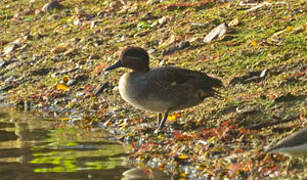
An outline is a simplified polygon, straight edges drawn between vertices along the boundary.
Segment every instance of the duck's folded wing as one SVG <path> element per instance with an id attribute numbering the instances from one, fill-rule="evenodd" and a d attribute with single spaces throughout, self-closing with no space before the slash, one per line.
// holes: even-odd
<path id="1" fill-rule="evenodd" d="M 162 67 L 164 68 L 160 68 L 152 69 L 150 74 L 147 75 L 149 75 L 151 80 L 165 87 L 170 86 L 168 87 L 173 87 L 177 85 L 184 85 L 206 90 L 207 89 L 211 89 L 214 87 L 219 87 L 223 86 L 222 81 L 216 78 L 208 76 L 207 74 L 200 72 L 183 69 L 175 67 Z"/>

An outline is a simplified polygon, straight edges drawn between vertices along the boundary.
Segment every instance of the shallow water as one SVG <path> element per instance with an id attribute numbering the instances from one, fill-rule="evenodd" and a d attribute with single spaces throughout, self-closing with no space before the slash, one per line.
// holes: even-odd
<path id="1" fill-rule="evenodd" d="M 76 180 L 81 179 L 121 179 L 121 174 L 128 169 L 127 156 L 125 149 L 121 144 L 107 139 L 107 135 L 100 130 L 94 131 L 85 130 L 65 123 L 52 120 L 45 120 L 31 117 L 24 114 L 0 111 L 0 180 L 35 180 L 42 179 L 46 180 L 61 179 L 69 180 L 72 179 Z"/>

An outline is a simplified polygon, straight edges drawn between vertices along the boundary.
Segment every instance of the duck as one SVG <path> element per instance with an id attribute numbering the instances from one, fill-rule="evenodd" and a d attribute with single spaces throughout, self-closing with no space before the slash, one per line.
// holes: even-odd
<path id="1" fill-rule="evenodd" d="M 118 88 L 121 96 L 126 102 L 139 109 L 152 112 L 157 113 L 157 121 L 158 129 L 162 129 L 164 126 L 170 112 L 178 111 L 181 110 L 198 105 L 205 99 L 209 97 L 219 97 L 220 95 L 216 88 L 223 87 L 223 84 L 221 80 L 217 78 L 209 76 L 203 72 L 195 71 L 172 66 L 167 66 L 152 68 L 149 67 L 149 56 L 147 52 L 144 48 L 131 46 L 125 48 L 121 53 L 117 62 L 105 69 L 105 71 L 110 71 L 122 67 L 130 69 L 131 71 L 127 72 L 120 77 Z"/>
<path id="2" fill-rule="evenodd" d="M 291 157 L 298 156 L 302 156 L 300 155 L 306 156 L 307 154 L 307 128 L 304 128 L 300 130 L 281 140 L 276 144 L 268 148 L 267 152 L 274 153 L 281 153 L 287 155 Z"/>

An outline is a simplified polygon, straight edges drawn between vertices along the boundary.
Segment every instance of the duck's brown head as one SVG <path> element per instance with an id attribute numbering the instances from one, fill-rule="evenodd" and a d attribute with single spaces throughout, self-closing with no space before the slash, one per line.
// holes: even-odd
<path id="1" fill-rule="evenodd" d="M 107 71 L 115 69 L 120 67 L 124 67 L 129 68 L 135 71 L 140 72 L 144 72 L 149 71 L 149 58 L 148 54 L 143 48 L 137 47 L 127 47 L 127 48 L 123 50 L 118 61 L 114 64 L 105 69 L 105 71 Z"/>

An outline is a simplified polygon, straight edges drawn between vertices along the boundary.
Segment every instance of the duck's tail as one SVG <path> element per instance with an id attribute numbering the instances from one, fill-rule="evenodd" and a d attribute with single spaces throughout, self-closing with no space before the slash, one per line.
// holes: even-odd
<path id="1" fill-rule="evenodd" d="M 208 76 L 207 80 L 206 80 L 208 83 L 209 87 L 218 87 L 216 88 L 220 87 L 224 87 L 223 82 L 219 79 L 214 77 Z"/>

